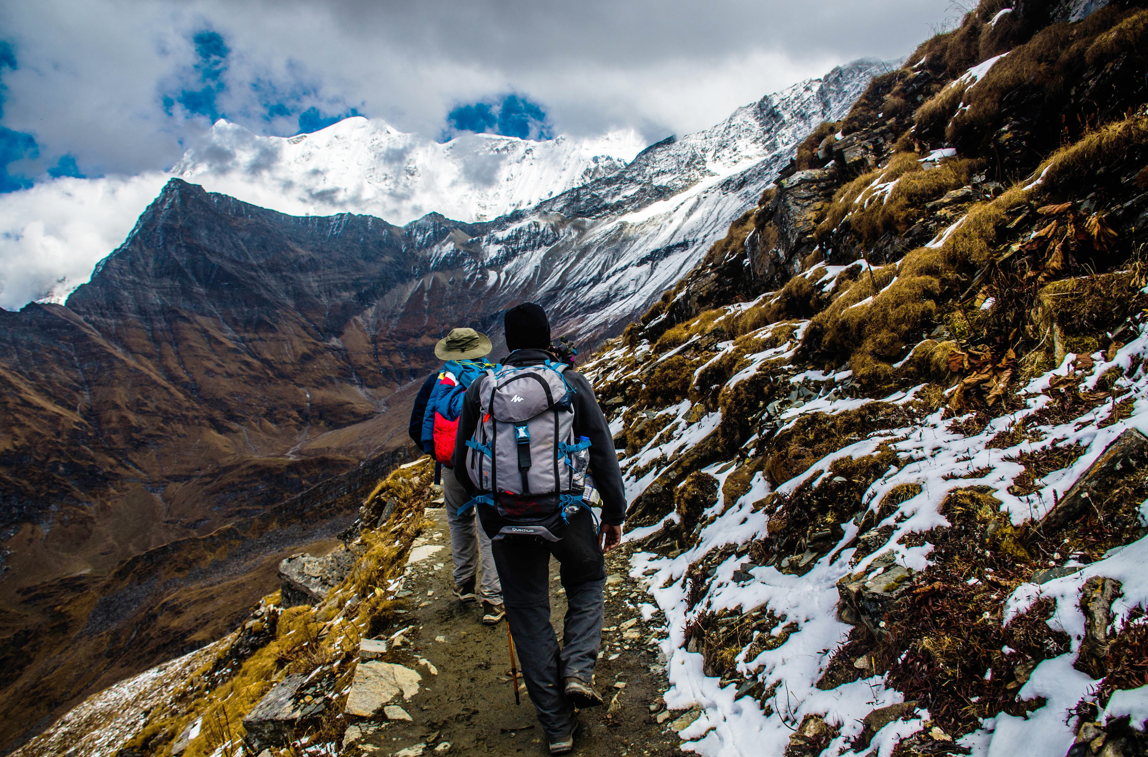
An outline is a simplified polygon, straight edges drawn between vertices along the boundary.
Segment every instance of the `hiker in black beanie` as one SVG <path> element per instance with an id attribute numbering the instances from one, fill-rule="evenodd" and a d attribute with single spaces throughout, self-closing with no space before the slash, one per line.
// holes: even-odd
<path id="1" fill-rule="evenodd" d="M 593 673 L 599 651 L 604 614 L 603 590 L 606 577 L 603 554 L 620 543 L 626 503 L 621 475 L 609 427 L 586 378 L 571 369 L 561 373 L 571 391 L 574 436 L 590 439 L 588 470 L 601 497 L 601 530 L 597 532 L 594 517 L 588 509 L 578 509 L 568 520 L 557 542 L 531 535 L 508 535 L 500 532 L 508 523 L 493 506 L 478 505 L 482 526 L 493 540 L 493 555 L 501 581 L 507 617 L 518 650 L 526 685 L 553 755 L 572 751 L 575 709 L 601 705 L 603 700 L 593 687 Z M 504 318 L 506 343 L 510 353 L 501 364 L 518 367 L 544 365 L 556 358 L 546 350 L 551 344 L 550 328 L 544 309 L 532 302 L 509 309 Z M 479 492 L 465 464 L 467 445 L 479 423 L 479 382 L 473 383 L 466 394 L 457 432 L 454 460 L 457 479 L 473 499 Z M 561 649 L 550 621 L 548 563 L 552 554 L 559 562 L 568 605 Z"/>

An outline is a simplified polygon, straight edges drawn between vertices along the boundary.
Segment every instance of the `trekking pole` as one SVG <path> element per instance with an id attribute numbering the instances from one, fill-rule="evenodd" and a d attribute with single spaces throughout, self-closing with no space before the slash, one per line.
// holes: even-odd
<path id="1" fill-rule="evenodd" d="M 507 622 L 508 638 L 510 655 L 512 679 L 513 683 L 516 705 L 520 705 L 520 697 L 517 680 L 517 671 L 515 659 L 515 652 L 513 640 L 508 623 Z"/>

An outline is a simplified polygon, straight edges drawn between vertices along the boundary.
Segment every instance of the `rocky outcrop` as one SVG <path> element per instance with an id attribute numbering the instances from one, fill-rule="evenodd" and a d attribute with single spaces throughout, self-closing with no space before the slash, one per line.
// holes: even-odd
<path id="1" fill-rule="evenodd" d="M 284 560 L 279 564 L 279 577 L 281 581 L 282 600 L 281 605 L 285 608 L 306 604 L 313 605 L 323 600 L 332 588 L 342 582 L 353 567 L 358 556 L 344 545 L 340 544 L 328 554 L 318 557 L 307 554 L 298 554 Z"/>
<path id="2" fill-rule="evenodd" d="M 1148 438 L 1135 429 L 1128 429 L 1112 442 L 1089 468 L 1085 471 L 1064 496 L 1060 498 L 1044 519 L 1044 524 L 1051 529 L 1062 529 L 1088 509 L 1097 508 L 1110 498 L 1116 480 L 1135 474 L 1135 470 L 1143 470 L 1148 463 Z"/>
<path id="3" fill-rule="evenodd" d="M 840 600 L 838 606 L 838 617 L 844 622 L 854 625 L 864 624 L 872 633 L 879 636 L 885 633 L 885 617 L 894 607 L 902 595 L 912 588 L 913 573 L 908 567 L 897 564 L 894 552 L 886 552 L 873 559 L 865 570 L 843 577 L 837 584 Z"/>
<path id="4" fill-rule="evenodd" d="M 286 747 L 294 741 L 297 733 L 314 724 L 322 714 L 326 705 L 325 688 L 320 682 L 308 681 L 309 675 L 297 674 L 288 677 L 271 689 L 242 721 L 248 738 L 256 754 L 266 747 Z"/>

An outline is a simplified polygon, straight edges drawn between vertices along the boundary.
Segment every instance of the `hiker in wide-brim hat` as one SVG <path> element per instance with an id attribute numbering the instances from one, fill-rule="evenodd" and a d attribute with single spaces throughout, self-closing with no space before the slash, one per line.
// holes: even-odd
<path id="1" fill-rule="evenodd" d="M 444 361 L 473 359 L 483 357 L 490 353 L 493 348 L 491 340 L 486 336 L 470 328 L 455 328 L 435 345 L 435 356 Z"/>
<path id="2" fill-rule="evenodd" d="M 475 514 L 470 512 L 459 515 L 458 510 L 469 498 L 456 479 L 452 464 L 458 420 L 466 390 L 476 378 L 493 366 L 483 358 L 493 349 L 491 339 L 470 327 L 453 329 L 435 345 L 435 355 L 445 364 L 426 379 L 416 399 L 410 421 L 410 435 L 423 451 L 436 459 L 436 483 L 441 479 L 451 542 L 456 597 L 465 604 L 481 599 L 483 624 L 495 624 L 504 617 L 501 587 L 492 554 L 490 537 L 477 526 Z"/>

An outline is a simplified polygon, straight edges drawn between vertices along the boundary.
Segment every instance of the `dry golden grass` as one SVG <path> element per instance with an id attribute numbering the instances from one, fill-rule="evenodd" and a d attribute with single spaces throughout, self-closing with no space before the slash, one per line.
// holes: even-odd
<path id="1" fill-rule="evenodd" d="M 943 196 L 950 191 L 967 185 L 981 165 L 980 161 L 965 159 L 945 159 L 932 170 L 924 170 L 914 154 L 902 154 L 895 157 L 890 166 L 890 173 L 898 177 L 884 202 L 875 201 L 853 214 L 852 227 L 864 243 L 871 244 L 887 233 L 904 233 L 927 213 L 926 204 Z"/>
<path id="2" fill-rule="evenodd" d="M 1045 108 L 1070 100 L 1069 91 L 1080 79 L 1085 66 L 1101 67 L 1117 56 L 1135 51 L 1144 38 L 1148 17 L 1144 11 L 1132 11 L 1109 6 L 1076 23 L 1052 25 L 1041 30 L 1026 43 L 1013 50 L 993 67 L 965 97 L 968 108 L 953 118 L 946 132 L 946 141 L 959 146 L 977 146 L 998 127 L 1005 97 L 1019 91 L 1039 92 L 1040 107 Z M 1074 124 L 1048 123 L 1053 134 Z"/>
<path id="3" fill-rule="evenodd" d="M 1097 166 L 1109 166 L 1122 163 L 1127 160 L 1134 150 L 1144 150 L 1148 144 L 1148 117 L 1139 115 L 1117 122 L 1085 135 L 1082 139 L 1059 150 L 1043 162 L 1035 174 L 1044 177 L 1039 192 L 1054 196 L 1069 193 L 1084 180 L 1093 178 Z"/>

